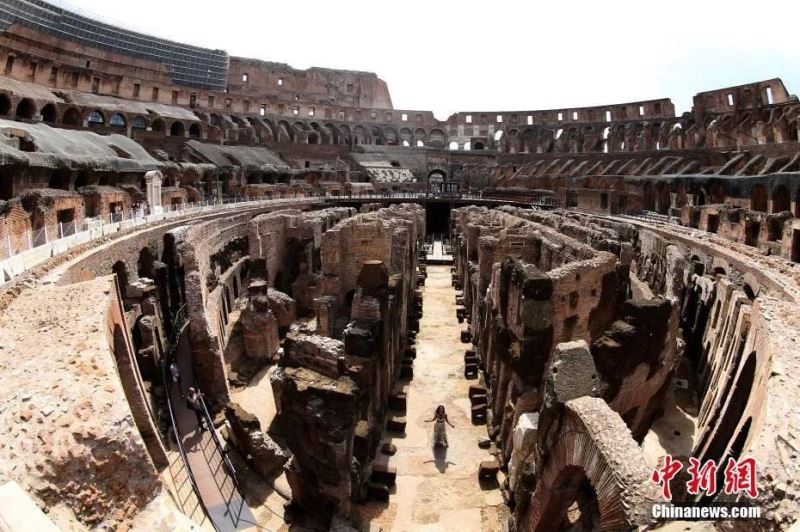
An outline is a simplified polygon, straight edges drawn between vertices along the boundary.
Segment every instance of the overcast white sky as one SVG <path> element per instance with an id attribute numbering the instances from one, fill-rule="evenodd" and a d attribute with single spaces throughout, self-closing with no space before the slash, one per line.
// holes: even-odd
<path id="1" fill-rule="evenodd" d="M 458 110 L 526 110 L 597 105 L 665 97 L 671 97 L 678 113 L 689 110 L 694 93 L 780 76 L 791 94 L 800 93 L 800 0 L 742 1 L 693 0 L 635 1 L 496 0 L 479 2 L 446 0 L 265 1 L 228 0 L 211 2 L 196 0 L 68 0 L 71 5 L 102 19 L 178 41 L 226 50 L 229 54 L 287 63 L 299 69 L 311 66 L 373 71 L 388 83 L 395 108 L 433 110 L 441 120 Z"/>

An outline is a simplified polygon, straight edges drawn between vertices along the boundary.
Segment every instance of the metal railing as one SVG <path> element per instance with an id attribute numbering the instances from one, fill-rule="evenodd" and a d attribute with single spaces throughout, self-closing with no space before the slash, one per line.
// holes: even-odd
<path id="1" fill-rule="evenodd" d="M 15 236 L 7 234 L 0 238 L 0 267 L 2 262 L 35 250 L 36 260 L 40 262 L 76 246 L 126 229 L 158 223 L 164 220 L 207 211 L 215 211 L 238 206 L 255 206 L 266 203 L 279 204 L 283 203 L 290 204 L 299 200 L 308 200 L 323 197 L 318 195 L 308 194 L 287 194 L 279 198 L 265 197 L 239 197 L 190 203 L 164 205 L 161 214 L 148 214 L 141 210 L 112 213 L 103 216 L 93 217 L 37 227 Z M 18 264 L 14 276 L 31 267 L 34 261 L 24 260 L 25 266 Z M 42 254 L 36 249 L 46 245 L 52 245 L 50 254 Z M 0 270 L 0 285 L 4 282 L 3 275 Z"/>
<path id="2" fill-rule="evenodd" d="M 240 206 L 257 206 L 261 204 L 289 204 L 301 200 L 353 200 L 357 201 L 372 200 L 429 200 L 474 201 L 487 203 L 500 202 L 530 205 L 536 198 L 525 196 L 499 196 L 470 193 L 445 192 L 441 193 L 423 192 L 386 191 L 380 192 L 338 194 L 322 193 L 289 193 L 277 198 L 265 196 L 257 197 L 245 197 L 241 196 L 219 200 L 207 200 L 202 202 L 171 204 L 162 206 L 163 211 L 158 214 L 148 214 L 141 210 L 118 212 L 101 216 L 42 226 L 12 238 L 10 233 L 0 240 L 0 284 L 4 283 L 2 269 L 13 271 L 12 277 L 51 257 L 64 252 L 75 246 L 127 229 L 161 222 L 167 219 L 209 211 L 213 211 Z M 14 267 L 3 268 L 4 262 L 46 245 L 52 246 L 49 254 L 36 252 L 34 257 L 15 262 Z"/>
<path id="3" fill-rule="evenodd" d="M 171 391 L 172 381 L 169 377 L 169 369 L 172 362 L 176 360 L 177 351 L 181 332 L 188 319 L 188 309 L 186 303 L 175 312 L 169 342 L 169 346 L 163 362 L 163 373 L 167 390 L 168 404 L 171 420 L 181 454 L 195 492 L 206 516 L 216 529 L 218 529 L 203 502 L 199 488 L 195 480 L 182 443 L 182 436 L 177 426 L 171 402 Z M 238 526 L 245 503 L 244 490 L 240 483 L 234 467 L 213 425 L 213 420 L 201 393 L 199 395 L 202 407 L 204 420 L 214 446 L 214 448 L 226 470 L 226 477 L 232 481 L 234 490 L 240 497 L 240 504 L 236 509 L 232 502 L 232 498 L 224 497 L 228 512 L 234 526 Z M 195 389 L 201 392 L 193 367 L 192 368 L 192 379 Z M 219 482 L 214 474 L 214 480 L 218 488 L 222 493 L 226 480 Z"/>
<path id="4" fill-rule="evenodd" d="M 162 376 L 164 383 L 166 393 L 167 401 L 166 401 L 172 429 L 183 464 L 188 476 L 193 491 L 197 499 L 205 517 L 213 526 L 213 522 L 203 501 L 198 485 L 191 469 L 177 424 L 175 415 L 171 400 L 172 386 L 172 381 L 169 369 L 171 362 L 174 358 L 177 350 L 181 330 L 187 321 L 187 312 L 186 305 L 184 305 L 176 312 L 171 333 L 168 342 L 169 342 L 162 366 Z"/>

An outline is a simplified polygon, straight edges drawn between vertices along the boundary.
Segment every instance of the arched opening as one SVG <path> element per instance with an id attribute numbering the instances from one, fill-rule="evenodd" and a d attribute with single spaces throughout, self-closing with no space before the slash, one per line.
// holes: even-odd
<path id="1" fill-rule="evenodd" d="M 80 173 L 75 180 L 74 186 L 75 190 L 77 190 L 82 187 L 88 186 L 90 184 L 88 175 L 85 173 Z"/>
<path id="2" fill-rule="evenodd" d="M 768 201 L 766 189 L 763 185 L 757 184 L 751 189 L 751 200 L 750 209 L 754 211 L 764 212 L 764 213 L 768 212 Z"/>
<path id="3" fill-rule="evenodd" d="M 145 119 L 141 116 L 137 116 L 132 119 L 131 124 L 132 129 L 141 130 L 143 130 L 147 128 L 147 124 Z"/>
<path id="4" fill-rule="evenodd" d="M 788 187 L 785 185 L 779 185 L 774 190 L 772 196 L 772 213 L 778 213 L 791 210 L 790 201 L 790 195 Z"/>
<path id="5" fill-rule="evenodd" d="M 552 530 L 601 530 L 601 515 L 596 492 L 587 478 L 583 469 L 578 466 L 568 466 L 559 472 L 557 477 L 553 480 L 552 487 L 544 508 L 540 514 L 541 518 L 533 530 L 539 531 Z"/>
<path id="6" fill-rule="evenodd" d="M 98 111 L 92 111 L 89 116 L 88 123 L 90 127 L 95 126 L 101 126 L 105 124 L 105 119 L 102 113 Z"/>
<path id="7" fill-rule="evenodd" d="M 195 123 L 190 126 L 189 130 L 189 134 L 190 138 L 200 138 L 201 134 L 201 129 L 199 125 Z"/>
<path id="8" fill-rule="evenodd" d="M 449 150 L 453 151 L 457 151 L 458 149 L 458 143 L 455 141 L 453 141 L 449 143 Z"/>
<path id="9" fill-rule="evenodd" d="M 179 121 L 176 121 L 171 124 L 170 129 L 170 136 L 179 137 L 185 137 L 185 127 L 183 123 Z"/>
<path id="10" fill-rule="evenodd" d="M 54 189 L 69 190 L 70 182 L 70 178 L 71 174 L 69 170 L 61 169 L 56 171 L 51 174 L 48 184 L 48 187 Z"/>
<path id="11" fill-rule="evenodd" d="M 47 123 L 51 123 L 51 124 L 56 122 L 57 114 L 56 108 L 54 104 L 48 102 L 42 109 L 41 113 L 43 122 Z"/>
<path id="12" fill-rule="evenodd" d="M 159 118 L 156 118 L 152 123 L 152 130 L 153 132 L 164 133 L 166 130 L 166 125 L 163 119 Z"/>
<path id="13" fill-rule="evenodd" d="M 696 201 L 696 205 L 699 206 L 705 205 L 707 200 L 705 191 L 702 188 L 698 190 L 696 195 L 697 199 Z"/>
<path id="14" fill-rule="evenodd" d="M 712 420 L 708 425 L 710 441 L 703 456 L 703 460 L 712 459 L 716 461 L 721 459 L 726 448 L 733 438 L 735 429 L 739 424 L 750 398 L 755 377 L 757 357 L 754 350 L 748 356 L 734 384 L 734 376 L 731 377 L 724 393 L 719 396 L 722 402 L 716 411 Z M 740 338 L 741 350 L 746 339 L 744 335 Z"/>
<path id="15" fill-rule="evenodd" d="M 25 98 L 18 103 L 15 114 L 15 118 L 19 120 L 31 120 L 35 117 L 36 113 L 36 107 L 34 103 L 31 99 Z"/>
<path id="16" fill-rule="evenodd" d="M 463 149 L 466 151 L 470 151 L 472 149 L 471 142 L 472 141 L 469 141 L 465 142 Z"/>
<path id="17" fill-rule="evenodd" d="M 416 145 L 418 147 L 424 147 L 424 142 L 421 140 L 417 140 Z"/>
<path id="18" fill-rule="evenodd" d="M 319 137 L 317 133 L 309 133 L 307 137 L 307 143 L 310 144 L 319 144 Z"/>
<path id="19" fill-rule="evenodd" d="M 63 125 L 80 126 L 81 124 L 81 114 L 75 107 L 71 107 L 64 113 L 62 121 Z"/>
<path id="20" fill-rule="evenodd" d="M 0 115 L 5 116 L 9 115 L 11 111 L 11 106 L 12 106 L 10 98 L 5 94 L 0 94 Z"/>
<path id="21" fill-rule="evenodd" d="M 109 125 L 116 128 L 122 128 L 126 127 L 126 121 L 123 115 L 118 113 L 114 113 L 111 117 L 109 121 Z"/>
<path id="22" fill-rule="evenodd" d="M 497 130 L 494 136 L 494 140 L 497 142 L 499 142 L 502 138 L 504 133 L 503 130 Z"/>
<path id="23" fill-rule="evenodd" d="M 475 142 L 473 149 L 476 150 L 483 150 L 485 147 L 483 143 L 481 142 Z"/>

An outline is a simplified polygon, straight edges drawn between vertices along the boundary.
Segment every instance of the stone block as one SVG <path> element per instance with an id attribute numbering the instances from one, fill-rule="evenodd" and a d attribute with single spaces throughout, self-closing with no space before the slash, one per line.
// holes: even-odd
<path id="1" fill-rule="evenodd" d="M 397 393 L 399 394 L 390 395 L 388 399 L 388 403 L 389 409 L 398 411 L 405 412 L 407 408 L 407 397 L 405 393 Z"/>
<path id="2" fill-rule="evenodd" d="M 478 472 L 478 477 L 480 481 L 484 481 L 489 480 L 496 479 L 497 474 L 500 470 L 500 466 L 496 459 L 490 459 L 492 460 L 481 461 Z"/>
<path id="3" fill-rule="evenodd" d="M 475 395 L 484 395 L 488 392 L 487 391 L 485 387 L 481 385 L 470 385 L 468 392 L 470 398 L 471 398 Z"/>
<path id="4" fill-rule="evenodd" d="M 405 416 L 389 416 L 386 422 L 386 430 L 392 432 L 399 432 L 404 433 L 406 428 L 407 422 Z"/>
<path id="5" fill-rule="evenodd" d="M 394 486 L 396 481 L 397 473 L 396 467 L 390 465 L 374 464 L 372 467 L 372 472 L 370 477 L 370 481 L 390 487 Z"/>
<path id="6" fill-rule="evenodd" d="M 471 421 L 473 425 L 481 425 L 486 423 L 487 408 L 486 405 L 479 405 L 471 408 Z"/>

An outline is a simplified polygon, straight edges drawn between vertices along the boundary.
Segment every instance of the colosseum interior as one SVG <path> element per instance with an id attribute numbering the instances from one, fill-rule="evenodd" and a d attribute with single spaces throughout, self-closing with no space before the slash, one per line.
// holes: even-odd
<path id="1" fill-rule="evenodd" d="M 508 111 L 462 111 L 439 121 L 430 110 L 394 109 L 387 84 L 374 73 L 316 68 L 304 70 L 134 33 L 38 0 L 0 0 L 0 443 L 0 530 L 207 530 L 466 531 L 797 529 L 800 512 L 800 380 L 800 276 L 800 103 L 778 78 L 696 93 L 691 111 L 678 116 L 670 98 L 589 107 Z M 742 492 L 692 493 L 685 480 L 693 460 L 721 464 L 748 458 L 756 462 L 755 502 Z M 760 519 L 718 522 L 658 520 L 652 511 L 669 485 L 675 505 L 757 503 Z M 447 408 L 449 446 L 432 446 L 435 406 Z M 654 476 L 671 459 L 684 468 L 662 486 Z M 722 467 L 705 480 L 723 482 Z"/>

